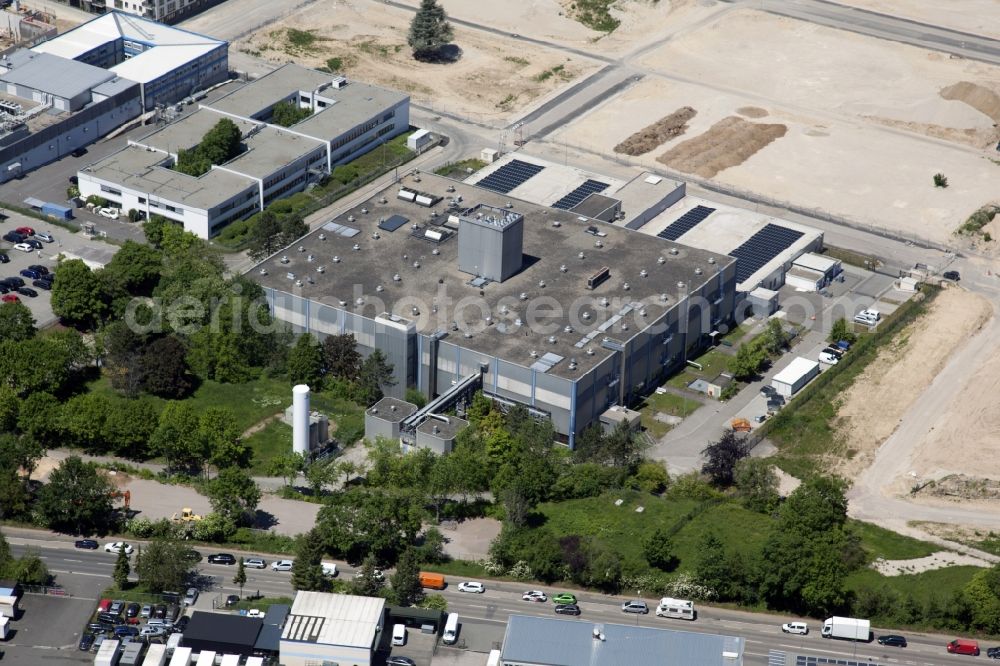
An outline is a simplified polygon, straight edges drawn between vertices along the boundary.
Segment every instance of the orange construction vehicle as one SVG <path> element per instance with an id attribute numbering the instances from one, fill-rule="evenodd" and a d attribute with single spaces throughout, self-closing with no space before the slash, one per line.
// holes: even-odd
<path id="1" fill-rule="evenodd" d="M 123 507 L 127 512 L 130 508 L 130 504 L 131 494 L 130 490 L 125 490 L 124 492 L 115 490 L 108 494 L 113 499 L 123 499 Z"/>
<path id="2" fill-rule="evenodd" d="M 753 429 L 748 419 L 742 418 L 734 418 L 731 422 L 731 427 L 734 432 L 749 432 Z"/>
<path id="3" fill-rule="evenodd" d="M 441 590 L 445 588 L 446 584 L 444 575 L 438 573 L 420 572 L 419 575 L 419 579 L 421 584 L 424 588 Z"/>

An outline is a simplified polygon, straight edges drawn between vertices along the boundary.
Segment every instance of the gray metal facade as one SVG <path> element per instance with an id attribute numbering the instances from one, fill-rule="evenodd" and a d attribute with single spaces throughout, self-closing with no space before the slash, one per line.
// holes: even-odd
<path id="1" fill-rule="evenodd" d="M 393 366 L 396 385 L 385 389 L 386 396 L 402 397 L 411 385 L 432 398 L 470 374 L 482 372 L 484 391 L 492 397 L 521 404 L 551 418 L 556 431 L 570 444 L 612 404 L 626 404 L 638 394 L 651 390 L 658 382 L 684 365 L 685 361 L 706 345 L 708 332 L 731 317 L 734 305 L 736 271 L 734 262 L 723 269 L 700 289 L 690 294 L 626 340 L 595 338 L 594 345 L 616 352 L 574 381 L 550 374 L 463 346 L 461 334 L 440 333 L 429 335 L 417 333 L 413 324 L 403 319 L 393 323 L 377 315 L 367 316 L 267 287 L 263 289 L 274 316 L 291 324 L 297 331 L 306 330 L 319 335 L 352 333 L 364 355 L 380 348 Z M 582 347 L 581 356 L 588 352 Z"/>
<path id="2" fill-rule="evenodd" d="M 479 276 L 495 282 L 502 282 L 519 271 L 523 262 L 523 216 L 510 210 L 496 209 L 486 206 L 478 206 L 466 216 L 461 216 L 458 237 L 459 248 L 458 252 L 459 270 L 470 275 Z"/>

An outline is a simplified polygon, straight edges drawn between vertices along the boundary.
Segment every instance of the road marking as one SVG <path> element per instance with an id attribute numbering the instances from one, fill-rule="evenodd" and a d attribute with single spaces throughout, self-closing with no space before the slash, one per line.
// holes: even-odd
<path id="1" fill-rule="evenodd" d="M 67 562 L 80 563 L 84 562 L 82 560 L 70 559 L 66 559 L 63 561 Z"/>
<path id="2" fill-rule="evenodd" d="M 105 578 L 110 577 L 106 574 L 83 572 L 78 572 L 66 570 L 49 569 L 53 573 L 60 573 L 70 575 L 80 575 L 96 577 L 101 577 Z"/>

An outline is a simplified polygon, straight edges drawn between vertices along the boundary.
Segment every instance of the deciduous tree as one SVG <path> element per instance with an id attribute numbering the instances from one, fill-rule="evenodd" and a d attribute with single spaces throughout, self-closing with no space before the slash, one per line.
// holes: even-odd
<path id="1" fill-rule="evenodd" d="M 102 281 L 82 260 L 73 259 L 61 262 L 52 287 L 51 304 L 54 313 L 68 325 L 88 329 L 102 321 L 109 312 L 109 299 Z"/>
<path id="2" fill-rule="evenodd" d="M 324 363 L 322 349 L 320 345 L 310 333 L 302 333 L 288 354 L 288 372 L 292 384 L 305 384 L 318 389 L 321 384 Z"/>
<path id="3" fill-rule="evenodd" d="M 150 438 L 150 448 L 166 458 L 168 468 L 179 469 L 199 469 L 208 456 L 204 442 L 199 435 L 199 419 L 192 406 L 186 402 L 171 401 L 167 403 L 159 417 L 157 425 Z"/>
<path id="4" fill-rule="evenodd" d="M 774 465 L 768 459 L 748 457 L 737 461 L 734 476 L 734 482 L 747 508 L 762 513 L 771 513 L 778 505 L 780 498 L 778 491 L 778 477 L 774 470 Z"/>
<path id="5" fill-rule="evenodd" d="M 113 513 L 111 493 L 114 488 L 110 481 L 91 463 L 84 463 L 77 455 L 65 459 L 51 472 L 48 483 L 38 492 L 37 509 L 49 527 L 58 530 L 68 530 L 76 534 L 89 533 L 101 530 L 111 522 Z"/>
<path id="6" fill-rule="evenodd" d="M 215 512 L 236 524 L 250 524 L 254 522 L 255 513 L 261 497 L 261 492 L 252 477 L 245 471 L 237 467 L 222 468 L 217 476 L 206 484 L 206 493 Z"/>
<path id="7" fill-rule="evenodd" d="M 377 562 L 374 555 L 370 553 L 365 557 L 362 563 L 361 569 L 351 582 L 351 590 L 353 594 L 363 596 L 377 597 L 381 595 L 385 585 L 385 579 L 377 567 Z"/>
<path id="8" fill-rule="evenodd" d="M 749 455 L 749 449 L 743 437 L 732 431 L 726 431 L 718 440 L 705 448 L 701 453 L 707 458 L 702 467 L 702 472 L 710 477 L 713 484 L 719 487 L 728 487 L 733 484 L 736 464 L 741 460 Z"/>
<path id="9" fill-rule="evenodd" d="M 359 375 L 359 390 L 362 401 L 366 406 L 371 406 L 383 397 L 383 387 L 390 387 L 395 385 L 396 381 L 393 375 L 394 366 L 387 361 L 381 350 L 375 349 L 362 363 Z"/>
<path id="10" fill-rule="evenodd" d="M 140 558 L 136 556 L 135 569 L 140 582 L 145 584 L 152 592 L 158 593 L 164 590 L 182 589 L 191 573 L 192 565 L 189 555 L 189 548 L 182 542 L 169 539 L 154 539 L 149 542 Z"/>
<path id="11" fill-rule="evenodd" d="M 646 560 L 651 566 L 664 571 L 671 571 L 678 565 L 678 559 L 675 554 L 672 541 L 666 530 L 662 528 L 657 528 L 648 534 L 643 542 L 643 554 Z"/>
<path id="12" fill-rule="evenodd" d="M 329 587 L 329 581 L 323 573 L 321 561 L 323 556 L 325 539 L 320 529 L 314 526 L 299 542 L 295 559 L 293 564 L 291 581 L 294 589 L 310 591 L 326 591 Z"/>
<path id="13" fill-rule="evenodd" d="M 34 337 L 36 331 L 34 318 L 29 308 L 19 301 L 0 303 L 0 339 L 15 341 L 22 341 Z"/>
<path id="14" fill-rule="evenodd" d="M 362 360 L 361 355 L 357 350 L 356 340 L 352 334 L 343 334 L 341 335 L 330 335 L 323 339 L 322 347 L 324 364 L 327 373 L 337 378 L 349 381 L 356 381 L 359 376 Z"/>
<path id="15" fill-rule="evenodd" d="M 244 587 L 247 581 L 246 569 L 245 567 L 244 558 L 241 556 L 238 560 L 236 572 L 232 582 L 240 588 L 240 596 L 242 599 Z"/>

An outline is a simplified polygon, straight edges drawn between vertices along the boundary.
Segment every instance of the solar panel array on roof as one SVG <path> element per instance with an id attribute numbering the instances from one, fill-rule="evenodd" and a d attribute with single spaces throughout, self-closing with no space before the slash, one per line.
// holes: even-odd
<path id="1" fill-rule="evenodd" d="M 581 203 L 585 198 L 591 194 L 601 192 L 609 187 L 608 184 L 592 179 L 588 179 L 582 184 L 551 205 L 554 208 L 568 210 Z"/>
<path id="2" fill-rule="evenodd" d="M 325 230 L 330 231 L 347 238 L 351 238 L 360 233 L 360 230 L 330 221 L 324 224 L 323 227 Z"/>
<path id="3" fill-rule="evenodd" d="M 409 222 L 408 218 L 398 215 L 393 215 L 379 222 L 378 227 L 383 230 L 390 232 L 393 232 Z"/>
<path id="4" fill-rule="evenodd" d="M 871 666 L 871 662 L 867 660 L 863 661 L 833 657 L 796 655 L 796 666 Z"/>
<path id="5" fill-rule="evenodd" d="M 504 194 L 508 193 L 542 171 L 546 167 L 514 159 L 479 181 L 476 185 Z"/>
<path id="6" fill-rule="evenodd" d="M 675 241 L 689 231 L 715 211 L 715 208 L 698 205 L 688 211 L 660 232 L 657 236 L 671 241 Z"/>
<path id="7" fill-rule="evenodd" d="M 761 268 L 803 236 L 803 232 L 769 223 L 744 243 L 728 254 L 737 259 L 737 283 L 744 282 Z"/>
<path id="8" fill-rule="evenodd" d="M 565 357 L 552 353 L 547 353 L 530 366 L 530 369 L 540 372 L 545 373 L 555 365 L 562 361 Z"/>

